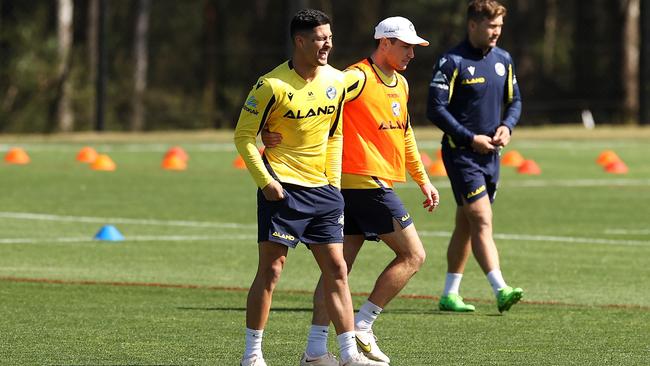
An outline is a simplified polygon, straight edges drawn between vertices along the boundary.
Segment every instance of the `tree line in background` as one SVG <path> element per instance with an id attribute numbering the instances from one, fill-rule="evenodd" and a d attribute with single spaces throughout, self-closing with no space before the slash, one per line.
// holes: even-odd
<path id="1" fill-rule="evenodd" d="M 302 7 L 318 8 L 332 15 L 335 47 L 329 62 L 340 69 L 372 53 L 374 26 L 385 17 L 399 15 L 409 18 L 431 46 L 417 48 L 415 58 L 404 73 L 411 86 L 410 110 L 415 124 L 426 124 L 425 103 L 433 64 L 439 55 L 465 37 L 465 0 L 416 0 L 401 2 L 385 0 L 254 0 L 246 2 L 230 0 L 42 0 L 38 1 L 0 0 L 0 132 L 48 132 L 102 129 L 113 130 L 134 130 L 231 128 L 235 125 L 243 100 L 256 78 L 289 57 L 291 49 L 287 26 L 293 14 Z M 513 54 L 524 103 L 521 125 L 579 122 L 582 110 L 592 111 L 597 123 L 650 123 L 650 56 L 649 3 L 638 0 L 504 0 L 508 13 L 499 45 Z M 98 125 L 98 115 L 105 116 L 105 121 Z"/>

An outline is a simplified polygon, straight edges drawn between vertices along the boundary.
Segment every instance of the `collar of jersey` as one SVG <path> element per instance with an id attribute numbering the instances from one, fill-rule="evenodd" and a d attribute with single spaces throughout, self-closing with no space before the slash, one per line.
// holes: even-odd
<path id="1" fill-rule="evenodd" d="M 373 70 L 382 82 L 385 85 L 392 88 L 393 87 L 397 86 L 398 81 L 397 72 L 394 73 L 392 80 L 391 81 L 390 77 L 383 73 L 370 57 L 368 57 L 368 61 Z"/>

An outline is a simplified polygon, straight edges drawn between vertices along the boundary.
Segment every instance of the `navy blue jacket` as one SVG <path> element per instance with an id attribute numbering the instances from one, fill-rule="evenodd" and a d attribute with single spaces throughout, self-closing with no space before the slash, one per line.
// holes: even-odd
<path id="1" fill-rule="evenodd" d="M 471 46 L 467 39 L 440 57 L 434 69 L 434 73 L 430 85 L 427 106 L 427 117 L 444 132 L 443 143 L 448 143 L 451 147 L 460 146 L 470 146 L 475 134 L 493 136 L 499 126 L 504 124 L 512 132 L 519 119 L 521 112 L 521 99 L 511 56 L 503 49 L 496 47 L 491 49 L 484 56 L 482 51 Z M 504 105 L 506 106 L 505 113 L 501 113 Z"/>

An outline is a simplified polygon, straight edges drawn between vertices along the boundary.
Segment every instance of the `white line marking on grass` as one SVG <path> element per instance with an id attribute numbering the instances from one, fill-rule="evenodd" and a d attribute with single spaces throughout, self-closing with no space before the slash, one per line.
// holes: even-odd
<path id="1" fill-rule="evenodd" d="M 212 222 L 183 221 L 167 220 L 143 219 L 115 218 L 109 218 L 78 216 L 54 215 L 44 214 L 9 212 L 0 212 L 0 218 L 32 220 L 60 221 L 65 222 L 118 223 L 140 225 L 175 226 L 190 227 L 204 227 L 234 229 L 256 229 L 258 225 L 252 224 L 222 223 Z M 650 246 L 650 241 L 634 240 L 623 240 L 596 238 L 561 236 L 529 235 L 523 234 L 500 234 L 496 233 L 493 238 L 505 240 L 549 242 L 578 243 L 616 245 Z M 245 239 L 249 239 L 254 237 L 245 235 L 238 237 L 229 236 L 162 236 L 158 237 L 154 236 L 133 236 L 129 238 L 132 240 L 154 240 L 158 240 L 154 238 L 166 238 L 163 240 L 174 240 L 169 238 L 178 238 L 178 241 L 187 240 L 179 238 L 206 238 L 196 240 Z M 450 237 L 452 233 L 443 231 L 419 231 L 420 235 L 434 237 Z M 88 237 L 83 239 L 88 242 Z M 49 239 L 42 239 L 47 240 L 54 241 Z"/>
<path id="2" fill-rule="evenodd" d="M 650 229 L 606 229 L 604 233 L 610 235 L 650 235 Z"/>
<path id="3" fill-rule="evenodd" d="M 578 243 L 593 244 L 616 245 L 639 246 L 650 246 L 650 241 L 634 240 L 619 240 L 613 239 L 591 238 L 580 237 L 558 236 L 535 235 L 515 234 L 501 234 L 497 233 L 493 235 L 495 239 L 505 240 L 520 241 L 552 242 L 565 243 Z M 452 232 L 437 231 L 417 231 L 421 236 L 440 237 L 450 238 Z"/>
<path id="4" fill-rule="evenodd" d="M 644 187 L 650 186 L 650 179 L 563 179 L 552 180 L 536 179 L 530 179 L 518 181 L 507 180 L 500 182 L 499 186 L 507 188 L 541 188 L 564 187 L 571 187 L 575 188 L 588 187 Z M 451 187 L 448 181 L 437 181 L 435 180 L 431 182 L 438 188 L 449 188 Z M 413 183 L 397 186 L 398 189 L 415 189 L 420 187 Z"/>
<path id="5" fill-rule="evenodd" d="M 124 242 L 165 242 L 182 241 L 186 242 L 195 241 L 208 241 L 231 240 L 252 240 L 256 239 L 256 235 L 231 235 L 209 236 L 202 236 L 192 235 L 188 236 L 172 235 L 170 236 L 126 236 Z M 8 238 L 0 239 L 0 244 L 40 244 L 63 243 L 96 243 L 105 242 L 86 237 L 62 237 L 60 238 Z"/>
<path id="6" fill-rule="evenodd" d="M 15 212 L 0 212 L 0 218 L 30 220 L 52 221 L 63 222 L 74 222 L 95 223 L 106 224 L 110 223 L 115 224 L 126 224 L 143 225 L 164 226 L 197 227 L 232 229 L 256 229 L 256 225 L 232 223 L 205 222 L 199 221 L 171 220 L 143 219 L 121 218 L 97 217 L 58 215 L 33 213 Z"/>

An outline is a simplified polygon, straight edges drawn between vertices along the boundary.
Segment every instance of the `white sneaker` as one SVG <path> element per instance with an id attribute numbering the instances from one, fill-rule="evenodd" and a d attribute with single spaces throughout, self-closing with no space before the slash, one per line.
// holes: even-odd
<path id="1" fill-rule="evenodd" d="M 262 356 L 259 356 L 255 355 L 251 357 L 246 359 L 242 359 L 240 362 L 240 366 L 267 366 L 266 362 L 265 361 Z"/>
<path id="2" fill-rule="evenodd" d="M 329 352 L 317 358 L 309 358 L 306 353 L 304 353 L 300 362 L 300 366 L 339 366 L 338 360 L 336 358 L 333 354 Z"/>
<path id="3" fill-rule="evenodd" d="M 341 360 L 340 366 L 389 366 L 388 363 L 368 359 L 365 355 L 360 353 L 348 360 L 344 364 Z"/>
<path id="4" fill-rule="evenodd" d="M 356 341 L 358 350 L 365 355 L 369 359 L 383 362 L 387 364 L 390 363 L 390 358 L 381 351 L 377 345 L 377 339 L 372 330 L 368 331 L 355 331 L 356 337 Z"/>

